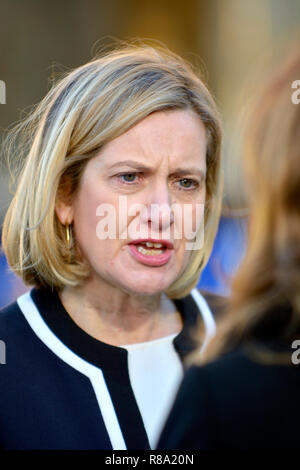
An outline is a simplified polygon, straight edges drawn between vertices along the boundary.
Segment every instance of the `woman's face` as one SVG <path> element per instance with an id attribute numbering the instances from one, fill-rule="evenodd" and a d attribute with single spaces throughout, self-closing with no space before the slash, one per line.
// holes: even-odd
<path id="1" fill-rule="evenodd" d="M 132 128 L 103 147 L 99 154 L 88 162 L 83 173 L 78 193 L 68 213 L 68 221 L 73 221 L 75 234 L 80 253 L 89 263 L 93 281 L 102 280 L 127 292 L 145 295 L 155 294 L 168 288 L 184 270 L 192 253 L 186 246 L 190 241 L 187 225 L 195 231 L 196 213 L 202 210 L 205 200 L 206 156 L 206 142 L 205 127 L 197 114 L 190 110 L 155 111 Z M 160 241 L 161 245 L 151 246 L 151 240 Z"/>

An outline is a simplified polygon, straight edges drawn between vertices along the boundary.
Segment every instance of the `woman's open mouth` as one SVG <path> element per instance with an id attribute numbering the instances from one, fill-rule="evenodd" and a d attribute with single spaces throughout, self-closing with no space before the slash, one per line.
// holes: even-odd
<path id="1" fill-rule="evenodd" d="M 131 253 L 137 261 L 150 266 L 161 266 L 167 263 L 170 259 L 172 255 L 173 245 L 169 242 L 165 240 L 136 240 L 128 244 Z"/>

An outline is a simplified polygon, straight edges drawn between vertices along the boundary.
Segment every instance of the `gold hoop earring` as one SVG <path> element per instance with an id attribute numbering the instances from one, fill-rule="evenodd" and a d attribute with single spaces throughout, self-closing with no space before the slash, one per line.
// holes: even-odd
<path id="1" fill-rule="evenodd" d="M 67 243 L 68 257 L 68 263 L 72 262 L 71 261 L 71 257 L 72 241 L 72 236 L 71 232 L 70 225 L 68 222 L 65 227 L 66 227 L 66 239 Z"/>

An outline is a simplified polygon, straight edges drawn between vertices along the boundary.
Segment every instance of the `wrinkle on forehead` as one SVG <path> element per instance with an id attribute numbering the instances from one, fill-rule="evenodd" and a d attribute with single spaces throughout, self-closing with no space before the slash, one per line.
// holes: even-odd
<path id="1" fill-rule="evenodd" d="M 99 154 L 99 165 L 112 165 L 118 161 L 133 159 L 145 164 L 150 164 L 156 166 L 182 166 L 182 162 L 201 165 L 202 169 L 205 169 L 206 141 L 206 134 L 205 127 L 199 116 L 192 110 L 170 110 L 168 111 L 158 111 L 149 115 L 123 134 L 107 144 Z"/>

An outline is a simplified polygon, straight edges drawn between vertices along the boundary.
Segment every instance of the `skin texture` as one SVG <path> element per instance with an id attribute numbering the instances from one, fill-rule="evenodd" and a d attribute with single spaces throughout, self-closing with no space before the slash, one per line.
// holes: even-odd
<path id="1" fill-rule="evenodd" d="M 205 128 L 199 117 L 191 110 L 155 111 L 123 134 L 107 144 L 96 157 L 89 161 L 83 173 L 78 193 L 71 206 L 60 202 L 56 207 L 56 213 L 62 223 L 73 223 L 80 254 L 87 260 L 91 269 L 91 275 L 83 284 L 75 288 L 66 287 L 59 295 L 68 313 L 80 327 L 97 339 L 117 345 L 148 341 L 180 331 L 182 326 L 180 316 L 171 300 L 162 293 L 178 278 L 185 268 L 192 252 L 186 249 L 186 239 L 184 235 L 185 218 L 181 221 L 183 237 L 179 239 L 174 238 L 177 220 L 172 217 L 171 205 L 175 203 L 181 206 L 189 203 L 190 215 L 195 220 L 196 204 L 205 204 L 206 144 Z M 142 233 L 155 235 L 156 239 L 167 239 L 174 244 L 171 257 L 167 264 L 159 267 L 147 266 L 133 257 L 128 246 L 132 224 Z M 117 217 L 116 227 L 118 238 L 99 240 L 95 228 L 103 216 L 96 215 L 98 206 L 104 203 L 112 205 L 115 209 Z M 128 210 L 135 203 L 143 204 L 146 210 L 127 217 L 119 223 L 119 196 L 126 197 Z M 151 204 L 158 204 L 160 208 L 159 217 L 154 220 L 150 210 Z M 135 167 L 122 163 L 129 160 L 136 162 Z M 186 174 L 178 173 L 178 168 L 187 170 Z"/>

